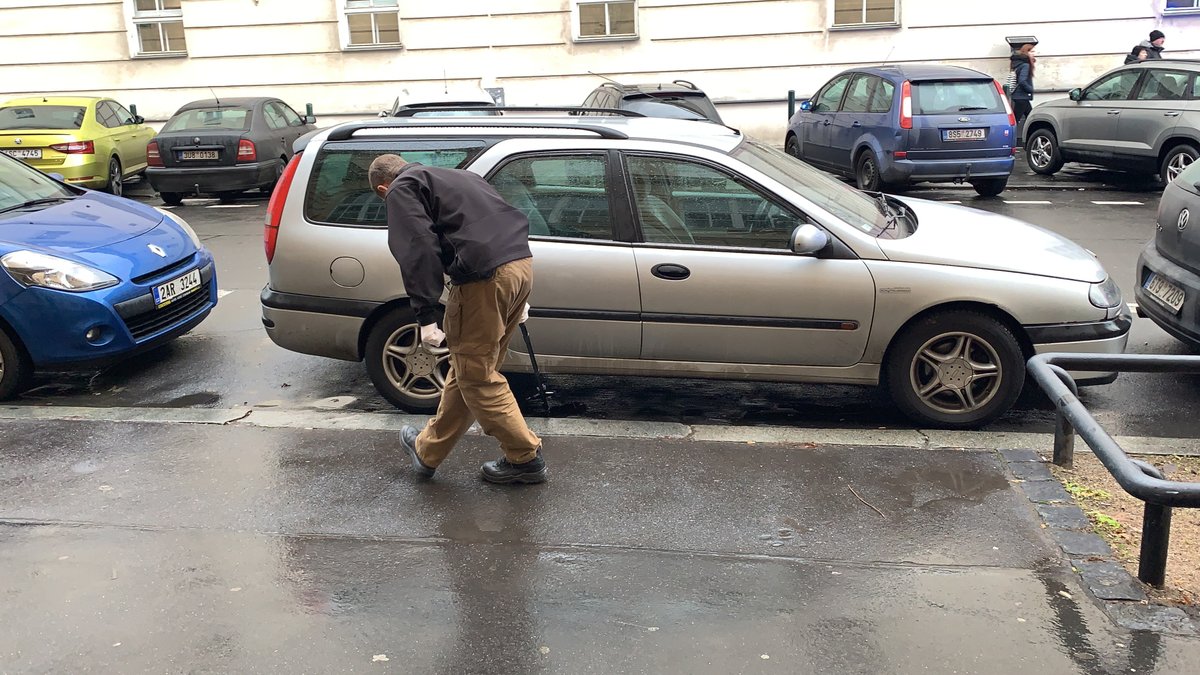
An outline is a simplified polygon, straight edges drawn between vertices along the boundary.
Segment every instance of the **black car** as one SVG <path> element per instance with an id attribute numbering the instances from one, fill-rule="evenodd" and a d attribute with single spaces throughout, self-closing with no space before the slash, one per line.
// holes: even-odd
<path id="1" fill-rule="evenodd" d="M 1148 317 L 1170 334 L 1195 350 L 1200 350 L 1200 162 L 1194 162 L 1184 169 L 1167 185 L 1159 202 L 1156 236 L 1145 246 L 1138 259 L 1135 295 L 1139 316 Z"/>
<path id="2" fill-rule="evenodd" d="M 257 97 L 249 98 L 209 99 L 191 102 L 181 107 L 147 145 L 148 166 L 145 176 L 167 205 L 178 205 L 186 195 L 214 194 L 227 202 L 246 190 L 257 189 L 269 193 L 292 155 L 292 145 L 297 138 L 315 129 L 315 117 L 299 115 L 283 101 L 275 98 Z"/>
<path id="3" fill-rule="evenodd" d="M 707 95 L 694 84 L 685 80 L 676 80 L 671 83 L 660 83 L 627 85 L 614 82 L 606 82 L 592 91 L 582 103 L 580 107 L 629 110 L 648 116 L 706 120 L 720 124 L 724 124 L 715 107 Z"/>

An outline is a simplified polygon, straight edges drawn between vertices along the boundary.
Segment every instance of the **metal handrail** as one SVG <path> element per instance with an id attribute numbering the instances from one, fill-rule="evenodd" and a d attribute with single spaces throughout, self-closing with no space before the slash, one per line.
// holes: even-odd
<path id="1" fill-rule="evenodd" d="M 1160 588 L 1164 584 L 1172 507 L 1200 508 L 1200 483 L 1166 480 L 1159 471 L 1147 463 L 1130 458 L 1120 446 L 1100 425 L 1078 399 L 1076 384 L 1066 370 L 1096 372 L 1159 372 L 1200 374 L 1200 356 L 1124 355 L 1047 353 L 1032 357 L 1027 364 L 1028 373 L 1054 404 L 1057 412 L 1054 451 L 1054 464 L 1069 467 L 1073 460 L 1074 435 L 1079 434 L 1124 491 L 1145 503 L 1138 579 Z"/>

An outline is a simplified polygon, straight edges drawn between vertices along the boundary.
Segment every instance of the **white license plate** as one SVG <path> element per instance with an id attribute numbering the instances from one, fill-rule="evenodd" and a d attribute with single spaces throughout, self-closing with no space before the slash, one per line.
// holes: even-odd
<path id="1" fill-rule="evenodd" d="M 1181 310 L 1186 295 L 1183 289 L 1165 280 L 1157 274 L 1151 273 L 1145 283 L 1144 287 L 1149 294 L 1177 313 Z"/>
<path id="2" fill-rule="evenodd" d="M 944 140 L 949 141 L 982 140 L 986 139 L 986 130 L 982 128 L 974 128 L 972 129 L 954 129 L 944 130 Z"/>
<path id="3" fill-rule="evenodd" d="M 215 150 L 204 150 L 200 151 L 181 151 L 181 159 L 186 160 L 214 160 L 219 159 L 219 153 Z"/>
<path id="4" fill-rule="evenodd" d="M 156 307 L 160 308 L 169 304 L 175 300 L 199 289 L 201 285 L 200 270 L 195 269 L 175 279 L 156 286 L 152 289 L 153 297 Z"/>
<path id="5" fill-rule="evenodd" d="M 42 159 L 42 149 L 4 149 L 0 151 L 9 156 L 20 159 Z"/>

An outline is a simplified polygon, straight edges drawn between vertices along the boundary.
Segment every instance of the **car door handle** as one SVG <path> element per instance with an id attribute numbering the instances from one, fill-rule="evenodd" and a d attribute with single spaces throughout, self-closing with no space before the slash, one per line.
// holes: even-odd
<path id="1" fill-rule="evenodd" d="M 1121 111 L 1119 110 L 1110 110 L 1105 114 L 1112 115 L 1119 115 Z"/>
<path id="2" fill-rule="evenodd" d="M 829 126 L 831 123 L 831 121 L 827 119 L 823 121 L 823 125 L 825 126 Z"/>
<path id="3" fill-rule="evenodd" d="M 682 280 L 687 279 L 690 275 L 690 270 L 686 267 L 681 265 L 665 263 L 656 265 L 652 268 L 651 273 L 656 277 L 668 280 Z"/>
<path id="4" fill-rule="evenodd" d="M 860 127 L 863 125 L 858 121 L 856 121 L 851 124 L 851 127 Z"/>
<path id="5" fill-rule="evenodd" d="M 1168 112 L 1164 113 L 1164 116 L 1171 117 L 1177 117 L 1181 115 L 1181 111 L 1171 111 L 1173 112 Z"/>

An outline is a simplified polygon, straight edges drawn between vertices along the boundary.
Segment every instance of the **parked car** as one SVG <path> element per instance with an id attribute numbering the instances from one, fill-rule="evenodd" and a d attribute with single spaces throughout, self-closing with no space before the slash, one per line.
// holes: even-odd
<path id="1" fill-rule="evenodd" d="M 34 371 L 91 368 L 160 346 L 200 324 L 217 303 L 216 274 L 213 259 L 183 218 L 136 202 L 71 186 L 55 180 L 5 155 L 0 158 L 0 399 L 11 397 L 27 385 Z"/>
<path id="2" fill-rule="evenodd" d="M 214 194 L 227 202 L 246 190 L 256 189 L 269 193 L 292 155 L 292 146 L 298 137 L 315 130 L 315 117 L 302 117 L 284 102 L 276 98 L 256 97 L 200 100 L 186 104 L 175 113 L 146 147 L 149 164 L 145 177 L 167 205 L 177 205 L 189 194 Z"/>
<path id="3" fill-rule="evenodd" d="M 1145 247 L 1138 258 L 1135 295 L 1139 316 L 1148 317 L 1170 334 L 1195 350 L 1200 350 L 1200 162 L 1185 167 L 1166 187 L 1160 200 L 1157 215 L 1157 233 Z"/>
<path id="4" fill-rule="evenodd" d="M 1061 169 L 1065 162 L 1084 162 L 1119 169 L 1158 175 L 1168 183 L 1200 156 L 1200 110 L 1195 102 L 1200 96 L 1200 62 L 1188 61 L 1153 60 L 1140 62 L 1117 68 L 1103 75 L 1085 87 L 1070 90 L 1068 98 L 1039 103 L 1026 120 L 1026 153 L 1029 167 L 1038 174 L 1051 175 Z"/>
<path id="5" fill-rule="evenodd" d="M 388 250 L 384 206 L 365 178 L 372 159 L 383 152 L 398 152 L 411 161 L 471 170 L 487 178 L 506 199 L 529 216 L 536 279 L 529 328 L 544 372 L 886 385 L 899 408 L 920 424 L 967 428 L 985 424 L 1007 411 L 1023 388 L 1025 358 L 1043 351 L 1123 352 L 1132 320 L 1116 285 L 1091 253 L 1058 235 L 1011 218 L 933 201 L 866 194 L 726 126 L 642 117 L 506 117 L 387 120 L 347 123 L 319 131 L 289 164 L 269 205 L 264 238 L 270 279 L 261 296 L 264 326 L 273 342 L 295 352 L 362 361 L 380 394 L 401 407 L 422 411 L 436 406 L 448 367 L 447 353 L 422 346 L 396 263 Z M 529 372 L 529 360 L 519 340 L 510 345 L 504 369 Z M 1112 381 L 1116 374 L 1090 373 L 1090 382 Z"/>
<path id="6" fill-rule="evenodd" d="M 853 178 L 861 190 L 886 191 L 910 184 L 931 181 L 969 182 L 981 196 L 995 196 L 1004 191 L 1014 163 L 1014 114 L 1000 84 L 990 76 L 964 67 L 920 64 L 855 68 L 840 73 L 824 84 L 813 98 L 800 102 L 799 109 L 790 119 L 784 139 L 786 152 L 815 166 Z"/>
<path id="7" fill-rule="evenodd" d="M 88 188 L 101 189 L 120 196 L 123 190 L 123 180 L 143 172 L 147 168 L 146 142 L 155 135 L 153 129 L 115 100 L 91 97 L 36 96 L 9 100 L 0 105 L 0 151 L 44 172 L 59 174 L 66 183 Z"/>
<path id="8" fill-rule="evenodd" d="M 685 80 L 675 80 L 671 83 L 625 84 L 607 81 L 592 91 L 584 100 L 580 107 L 628 110 L 648 116 L 703 120 L 724 124 L 708 96 L 694 84 Z"/>

